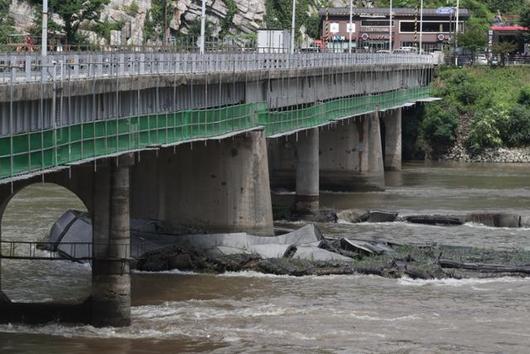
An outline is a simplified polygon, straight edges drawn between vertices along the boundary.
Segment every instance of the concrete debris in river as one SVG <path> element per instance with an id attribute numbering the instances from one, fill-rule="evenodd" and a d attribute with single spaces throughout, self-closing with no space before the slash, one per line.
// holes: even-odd
<path id="1" fill-rule="evenodd" d="M 255 236 L 244 233 L 210 234 L 191 234 L 185 235 L 162 233 L 163 228 L 154 221 L 135 220 L 132 224 L 131 240 L 132 266 L 138 270 L 155 272 L 175 269 L 198 272 L 219 273 L 230 271 L 255 271 L 274 274 L 295 276 L 341 274 L 370 274 L 394 278 L 405 276 L 413 278 L 428 279 L 501 276 L 508 275 L 530 275 L 530 251 L 501 251 L 438 245 L 404 245 L 381 241 L 356 240 L 350 234 L 334 239 L 324 238 L 316 225 L 308 224 L 297 230 L 273 237 Z M 52 250 L 67 253 L 67 248 L 61 248 L 61 242 L 72 239 L 71 232 L 75 232 L 76 241 L 91 242 L 91 222 L 84 214 L 70 211 L 64 214 L 53 227 L 48 240 L 55 243 Z M 380 212 L 376 218 L 385 216 Z"/>

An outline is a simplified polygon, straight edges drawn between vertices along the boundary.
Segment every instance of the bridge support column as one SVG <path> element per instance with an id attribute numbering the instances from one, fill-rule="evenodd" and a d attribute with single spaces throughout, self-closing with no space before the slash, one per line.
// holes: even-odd
<path id="1" fill-rule="evenodd" d="M 380 186 L 384 190 L 384 167 L 381 136 L 380 120 L 379 116 L 379 110 L 369 116 L 369 154 L 368 175 L 373 178 L 373 183 Z"/>
<path id="2" fill-rule="evenodd" d="M 384 189 L 384 175 L 382 159 L 380 129 L 374 114 L 362 117 L 357 117 L 338 123 L 333 129 L 327 130 L 323 129 L 321 133 L 320 148 L 320 189 L 336 191 L 361 191 L 380 190 Z"/>
<path id="3" fill-rule="evenodd" d="M 385 132 L 385 143 L 384 164 L 385 170 L 396 171 L 400 171 L 402 166 L 402 109 L 398 108 L 385 114 L 384 118 Z"/>
<path id="4" fill-rule="evenodd" d="M 305 213 L 310 213 L 318 210 L 319 206 L 319 128 L 314 128 L 304 132 L 300 133 L 296 151 L 297 162 L 296 169 L 296 195 L 294 208 L 296 212 Z"/>
<path id="5" fill-rule="evenodd" d="M 174 149 L 162 149 L 156 157 L 154 153 L 142 155 L 141 160 L 135 167 L 132 175 L 133 195 L 131 206 L 133 217 L 158 219 L 164 221 L 170 226 L 180 229 L 190 227 L 193 231 L 216 232 L 245 232 L 261 235 L 273 235 L 272 206 L 270 188 L 266 139 L 263 131 L 253 131 L 217 141 L 203 141 L 179 146 Z M 149 199 L 142 198 L 141 195 L 152 195 Z"/>
<path id="6" fill-rule="evenodd" d="M 93 229 L 93 247 L 91 313 L 92 324 L 96 326 L 126 326 L 130 324 L 130 271 L 129 267 L 130 247 L 129 187 L 129 166 L 132 165 L 133 157 L 129 155 L 118 159 L 118 161 L 111 160 L 104 166 L 97 167 L 94 180 Z"/>

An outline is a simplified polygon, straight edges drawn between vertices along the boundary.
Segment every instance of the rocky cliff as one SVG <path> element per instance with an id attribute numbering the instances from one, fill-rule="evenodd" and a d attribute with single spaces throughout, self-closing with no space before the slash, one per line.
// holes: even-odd
<path id="1" fill-rule="evenodd" d="M 110 24 L 115 23 L 119 24 L 118 28 L 112 28 L 110 37 L 106 38 L 104 34 L 95 32 L 88 24 L 83 29 L 92 42 L 137 45 L 147 42 L 157 43 L 163 36 L 164 2 L 166 6 L 165 12 L 169 35 L 174 37 L 180 35 L 197 34 L 201 10 L 201 0 L 111 0 L 101 14 L 100 20 Z M 216 36 L 220 34 L 241 35 L 254 33 L 256 29 L 266 27 L 267 2 L 272 0 L 207 0 L 207 6 L 208 30 L 211 35 Z M 23 33 L 28 32 L 35 22 L 37 9 L 31 6 L 29 0 L 11 0 L 10 15 L 15 21 L 17 32 Z M 349 0 L 305 0 L 305 2 L 299 0 L 306 8 L 307 14 L 315 16 L 319 8 L 325 6 L 345 6 L 349 5 Z M 361 1 L 355 3 L 364 6 L 370 6 L 372 1 Z M 52 7 L 49 12 L 54 12 Z M 61 20 L 54 18 L 57 22 Z"/>

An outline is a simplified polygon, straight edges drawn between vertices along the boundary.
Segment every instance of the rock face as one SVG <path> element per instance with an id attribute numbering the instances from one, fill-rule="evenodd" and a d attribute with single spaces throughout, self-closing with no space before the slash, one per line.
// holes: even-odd
<path id="1" fill-rule="evenodd" d="M 146 41 L 145 30 L 147 24 L 152 21 L 152 14 L 156 4 L 159 9 L 163 0 L 111 0 L 102 13 L 101 20 L 118 21 L 124 24 L 118 32 L 111 35 L 111 45 L 141 45 Z M 253 33 L 259 28 L 265 28 L 266 6 L 267 0 L 207 0 L 207 19 L 213 35 L 217 35 L 222 30 L 221 25 L 222 21 L 230 16 L 230 8 L 235 5 L 236 9 L 233 15 L 229 33 L 234 35 L 249 34 Z M 190 33 L 190 28 L 200 20 L 201 10 L 201 0 L 167 0 L 168 18 L 168 25 L 170 34 L 175 35 L 179 33 L 186 34 Z M 11 0 L 10 16 L 14 18 L 17 32 L 27 33 L 34 24 L 35 12 L 39 10 L 31 6 L 28 0 Z M 330 5 L 334 7 L 349 6 L 349 0 L 311 0 L 308 9 L 308 15 L 313 15 L 317 13 L 319 8 Z M 356 1 L 356 6 L 373 6 L 373 1 Z M 93 42 L 101 42 L 102 38 L 94 38 L 93 34 L 86 34 Z M 155 22 L 155 25 L 160 27 L 163 25 Z M 157 42 L 153 39 L 152 44 Z"/>

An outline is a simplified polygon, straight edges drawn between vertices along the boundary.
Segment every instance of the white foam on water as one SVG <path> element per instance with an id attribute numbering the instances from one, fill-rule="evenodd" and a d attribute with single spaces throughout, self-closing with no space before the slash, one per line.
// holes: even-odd
<path id="1" fill-rule="evenodd" d="M 406 277 L 404 277 L 397 280 L 397 284 L 404 286 L 443 286 L 454 287 L 471 286 L 487 284 L 506 283 L 530 283 L 530 278 L 510 277 L 488 278 L 480 279 L 482 278 L 456 279 L 437 279 L 427 280 L 417 279 L 413 279 Z"/>
<path id="2" fill-rule="evenodd" d="M 158 271 L 154 272 L 150 271 L 132 270 L 131 269 L 131 273 L 136 274 L 146 274 L 151 275 L 162 274 L 183 275 L 206 275 L 208 274 L 204 274 L 190 271 L 183 271 L 176 269 L 171 269 L 173 270 L 162 271 Z"/>
<path id="3" fill-rule="evenodd" d="M 365 315 L 361 315 L 353 313 L 351 313 L 350 316 L 356 319 L 370 321 L 374 321 L 391 322 L 402 321 L 419 320 L 422 318 L 416 315 L 411 315 L 401 316 L 393 318 L 386 318 L 374 316 Z"/>

